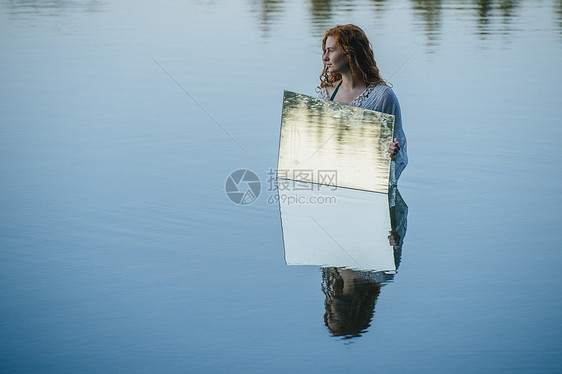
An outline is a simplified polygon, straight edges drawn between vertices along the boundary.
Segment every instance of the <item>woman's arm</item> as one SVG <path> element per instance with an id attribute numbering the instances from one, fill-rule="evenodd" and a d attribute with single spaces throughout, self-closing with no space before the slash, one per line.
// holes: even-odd
<path id="1" fill-rule="evenodd" d="M 394 139 L 389 145 L 389 156 L 391 156 L 392 161 L 391 166 L 390 185 L 392 186 L 396 185 L 397 181 L 408 162 L 407 151 L 407 140 L 402 127 L 402 122 L 400 106 L 397 98 L 391 88 L 383 86 L 379 96 L 374 110 L 394 115 L 395 116 L 394 133 Z"/>

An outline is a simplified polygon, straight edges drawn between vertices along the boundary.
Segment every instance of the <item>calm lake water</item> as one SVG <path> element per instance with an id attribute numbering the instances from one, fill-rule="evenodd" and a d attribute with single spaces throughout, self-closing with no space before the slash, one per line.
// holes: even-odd
<path id="1" fill-rule="evenodd" d="M 68 1 L 0 0 L 0 371 L 4 373 L 149 372 L 357 372 L 385 370 L 396 372 L 554 372 L 561 369 L 562 292 L 561 253 L 562 127 L 562 1 L 365 1 L 176 1 Z M 277 163 L 283 89 L 314 96 L 321 68 L 321 39 L 326 27 L 353 22 L 365 29 L 374 46 L 376 62 L 400 99 L 410 161 L 398 184 L 409 210 L 398 272 L 380 288 L 369 326 L 352 339 L 334 336 L 324 322 L 325 302 L 324 286 L 331 273 L 316 266 L 286 266 L 279 204 L 271 203 L 268 176 Z M 251 168 L 263 183 L 260 196 L 252 205 L 234 205 L 225 193 L 225 181 L 232 170 Z"/>

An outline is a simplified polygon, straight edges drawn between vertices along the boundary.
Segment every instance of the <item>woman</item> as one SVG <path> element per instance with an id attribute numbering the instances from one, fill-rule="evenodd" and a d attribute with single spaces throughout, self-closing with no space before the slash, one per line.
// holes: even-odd
<path id="1" fill-rule="evenodd" d="M 381 77 L 375 61 L 371 45 L 366 35 L 362 29 L 354 25 L 335 26 L 327 31 L 322 42 L 324 68 L 320 77 L 320 84 L 317 88 L 321 98 L 372 110 L 394 115 L 395 119 L 394 133 L 395 137 L 389 146 L 388 153 L 391 160 L 390 186 L 396 185 L 398 178 L 407 164 L 406 138 L 402 128 L 400 108 L 398 101 L 393 91 Z"/>

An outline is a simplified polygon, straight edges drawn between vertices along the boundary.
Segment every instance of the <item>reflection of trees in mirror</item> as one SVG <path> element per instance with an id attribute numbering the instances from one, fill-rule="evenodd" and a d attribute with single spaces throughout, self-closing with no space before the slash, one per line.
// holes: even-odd
<path id="1" fill-rule="evenodd" d="M 387 152 L 389 142 L 392 138 L 393 117 L 385 114 L 370 111 L 352 106 L 326 101 L 287 91 L 284 95 L 282 139 L 291 139 L 291 152 L 296 152 L 304 157 L 297 160 L 301 166 L 315 157 L 323 160 L 330 159 L 329 167 L 359 170 L 376 170 L 375 174 L 388 177 L 388 169 L 390 162 Z M 386 183 L 382 183 L 381 187 L 386 193 Z M 372 175 L 371 172 L 364 175 Z"/>
<path id="2" fill-rule="evenodd" d="M 374 164 L 384 166 L 388 159 L 387 152 L 389 139 L 391 139 L 392 119 L 385 115 L 366 115 L 365 111 L 356 107 L 335 103 L 309 99 L 295 94 L 294 99 L 285 102 L 283 114 L 284 122 L 298 124 L 298 139 L 300 147 L 309 144 L 312 154 L 320 154 L 329 153 L 334 156 L 343 155 L 348 147 L 353 146 L 352 151 L 358 156 L 356 167 L 360 166 L 362 162 L 372 160 Z M 379 122 L 383 125 L 382 129 L 373 125 Z M 318 102 L 322 103 L 319 107 Z"/>

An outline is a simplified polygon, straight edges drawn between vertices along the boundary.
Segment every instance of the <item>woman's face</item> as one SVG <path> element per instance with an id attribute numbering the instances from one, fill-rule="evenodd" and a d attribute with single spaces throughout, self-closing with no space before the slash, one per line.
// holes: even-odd
<path id="1" fill-rule="evenodd" d="M 326 38 L 325 49 L 323 56 L 323 60 L 326 66 L 328 73 L 342 73 L 348 70 L 349 67 L 346 56 L 343 53 L 341 49 L 337 44 L 335 38 L 331 37 Z"/>

